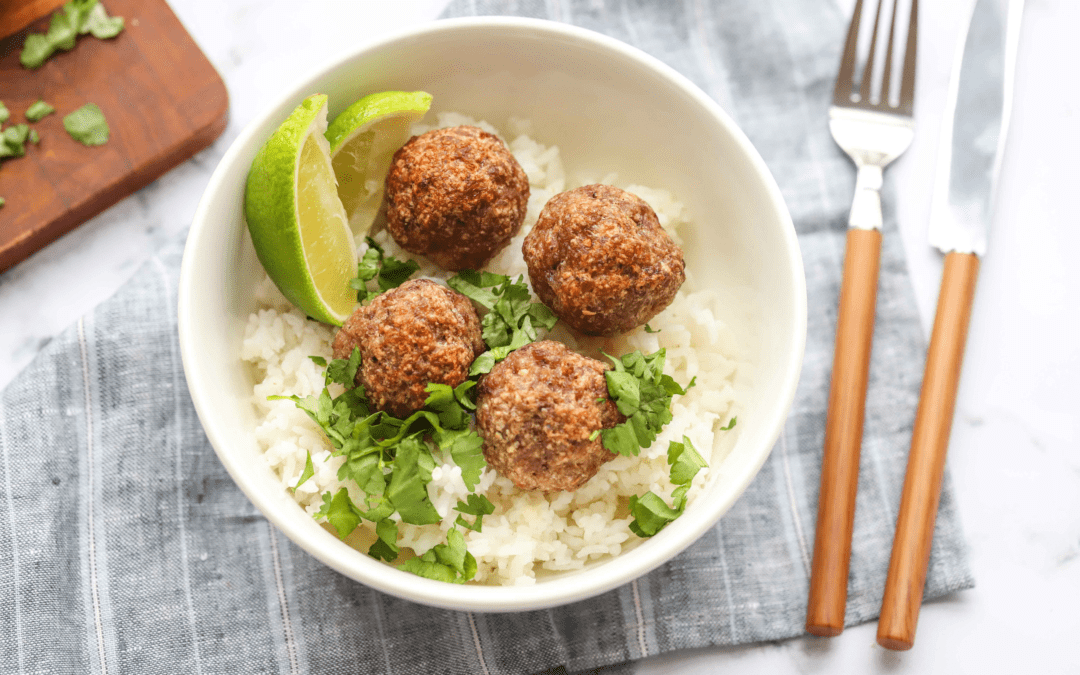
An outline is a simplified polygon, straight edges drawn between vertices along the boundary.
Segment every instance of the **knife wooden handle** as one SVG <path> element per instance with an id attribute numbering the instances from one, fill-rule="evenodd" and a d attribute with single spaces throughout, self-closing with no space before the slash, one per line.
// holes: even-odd
<path id="1" fill-rule="evenodd" d="M 934 326 L 928 351 L 919 405 L 915 420 L 911 445 L 877 634 L 878 644 L 889 649 L 904 650 L 912 647 L 922 598 L 941 488 L 947 448 L 953 417 L 963 354 L 979 266 L 978 258 L 972 254 L 952 252 L 946 255 Z"/>
<path id="2" fill-rule="evenodd" d="M 825 436 L 814 550 L 805 630 L 814 635 L 835 636 L 843 631 L 860 453 L 875 311 L 881 247 L 881 231 L 873 229 L 848 229 Z"/>

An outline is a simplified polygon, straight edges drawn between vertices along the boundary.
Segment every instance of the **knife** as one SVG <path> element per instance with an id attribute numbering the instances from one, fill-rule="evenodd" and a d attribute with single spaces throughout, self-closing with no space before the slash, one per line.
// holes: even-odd
<path id="1" fill-rule="evenodd" d="M 949 92 L 931 209 L 929 242 L 945 254 L 942 279 L 915 422 L 877 634 L 878 644 L 893 650 L 909 649 L 913 644 L 940 495 L 945 459 L 980 257 L 986 253 L 988 228 L 992 218 L 994 190 L 1007 134 L 1023 0 L 976 0 L 965 36 L 961 36 Z"/>

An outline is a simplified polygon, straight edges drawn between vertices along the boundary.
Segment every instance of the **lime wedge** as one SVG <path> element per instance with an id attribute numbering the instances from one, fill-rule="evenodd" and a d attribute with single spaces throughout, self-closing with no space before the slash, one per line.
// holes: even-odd
<path id="1" fill-rule="evenodd" d="M 270 277 L 289 300 L 314 319 L 340 326 L 351 313 L 356 303 L 356 292 L 348 284 L 357 272 L 357 260 L 353 236 L 336 188 L 336 183 L 329 154 L 329 144 L 324 135 L 327 125 L 327 96 L 313 95 L 304 100 L 277 129 L 255 157 L 247 178 L 245 197 L 245 215 L 256 253 Z"/>
<path id="2" fill-rule="evenodd" d="M 430 107 L 432 96 L 424 92 L 387 91 L 368 95 L 351 105 L 331 122 L 326 134 L 330 144 L 330 154 L 338 184 L 338 192 L 354 232 L 358 237 L 367 233 L 381 205 L 384 183 L 394 152 L 408 141 L 412 124 L 424 115 Z"/>

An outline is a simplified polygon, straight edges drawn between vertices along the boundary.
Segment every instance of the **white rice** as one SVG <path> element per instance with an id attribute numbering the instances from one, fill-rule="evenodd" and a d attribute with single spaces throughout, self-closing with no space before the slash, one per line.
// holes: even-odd
<path id="1" fill-rule="evenodd" d="M 479 563 L 475 581 L 487 584 L 531 584 L 546 573 L 580 569 L 588 563 L 620 554 L 643 541 L 629 530 L 628 497 L 652 491 L 669 502 L 673 488 L 665 455 L 669 442 L 687 435 L 711 466 L 696 475 L 688 498 L 692 502 L 733 444 L 736 431 L 717 432 L 734 414 L 735 338 L 715 314 L 716 298 L 709 290 L 696 290 L 688 269 L 687 280 L 669 308 L 648 323 L 658 333 L 636 332 L 610 339 L 576 337 L 560 322 L 548 336 L 593 357 L 601 350 L 618 355 L 637 349 L 647 354 L 662 347 L 668 350 L 665 371 L 684 385 L 696 376 L 696 386 L 685 395 L 673 398 L 673 420 L 639 457 L 618 457 L 602 466 L 597 475 L 576 491 L 547 494 L 521 491 L 491 469 L 485 469 L 477 489 L 495 504 L 495 512 L 484 518 L 482 532 L 464 531 L 467 547 Z M 297 484 L 310 450 L 316 473 L 292 495 L 312 515 L 321 507 L 323 493 L 346 487 L 355 503 L 362 503 L 362 494 L 353 481 L 339 482 L 336 474 L 344 459 L 331 456 L 332 445 L 313 421 L 289 401 L 266 401 L 269 395 L 317 395 L 323 387 L 323 371 L 307 357 L 315 355 L 330 359 L 333 328 L 307 319 L 301 311 L 291 306 L 267 278 L 258 295 L 259 310 L 249 316 L 240 357 L 251 366 L 255 381 L 252 401 L 260 420 L 255 435 L 266 460 L 285 487 Z M 530 179 L 531 194 L 523 230 L 486 268 L 491 271 L 529 280 L 520 247 L 544 204 L 559 191 L 596 180 L 568 182 L 557 147 L 539 144 L 527 135 L 528 124 L 513 119 L 505 136 L 488 124 L 455 114 L 439 114 L 437 126 L 417 126 L 413 131 L 470 123 L 502 136 Z M 420 526 L 401 524 L 399 545 L 421 553 L 444 541 L 456 515 L 451 508 L 468 494 L 458 466 L 435 450 L 436 464 L 428 490 L 432 503 L 444 519 L 441 524 Z M 601 179 L 640 196 L 654 208 L 662 225 L 679 242 L 678 230 L 690 222 L 682 206 L 668 191 L 635 185 L 619 185 L 617 175 Z M 401 250 L 383 229 L 373 236 L 388 254 L 402 259 L 416 256 Z M 420 276 L 444 280 L 451 274 L 420 258 Z M 364 550 L 374 535 L 362 531 L 349 539 Z"/>

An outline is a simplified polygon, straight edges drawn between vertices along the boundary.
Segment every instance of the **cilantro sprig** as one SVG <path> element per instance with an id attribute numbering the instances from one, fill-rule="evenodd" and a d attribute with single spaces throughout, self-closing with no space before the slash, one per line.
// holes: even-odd
<path id="1" fill-rule="evenodd" d="M 647 356 L 636 350 L 619 358 L 604 354 L 613 362 L 613 369 L 605 372 L 609 394 L 619 410 L 628 419 L 617 426 L 599 431 L 603 445 L 608 450 L 626 456 L 638 456 L 641 449 L 651 446 L 660 430 L 672 419 L 670 405 L 674 394 L 682 395 L 694 385 L 694 379 L 684 388 L 670 376 L 662 373 L 667 351 L 661 349 Z"/>
<path id="2" fill-rule="evenodd" d="M 358 263 L 358 276 L 350 281 L 350 287 L 357 291 L 357 302 L 366 303 L 383 292 L 400 286 L 419 269 L 419 264 L 414 260 L 401 261 L 391 256 L 386 256 L 382 248 L 371 238 L 366 237 L 368 247 Z M 369 282 L 375 280 L 377 284 L 377 290 L 369 289 Z"/>
<path id="3" fill-rule="evenodd" d="M 552 311 L 540 302 L 533 302 L 527 285 L 521 276 L 514 280 L 507 276 L 486 272 L 464 270 L 447 280 L 447 285 L 461 293 L 488 310 L 481 322 L 482 337 L 488 349 L 475 359 L 470 369 L 470 377 L 487 373 L 511 352 L 538 339 L 537 328 L 550 330 L 558 320 Z"/>

